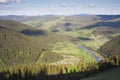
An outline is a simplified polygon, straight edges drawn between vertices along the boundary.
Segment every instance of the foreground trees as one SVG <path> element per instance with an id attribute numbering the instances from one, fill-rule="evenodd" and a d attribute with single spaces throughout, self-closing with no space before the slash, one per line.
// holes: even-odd
<path id="1" fill-rule="evenodd" d="M 76 80 L 86 77 L 90 76 L 94 74 L 111 68 L 120 66 L 120 56 L 115 56 L 109 59 L 102 60 L 101 62 L 97 63 L 93 62 L 85 64 L 80 62 L 80 63 L 72 65 L 73 64 L 61 64 L 63 65 L 56 64 L 52 65 L 54 64 L 46 64 L 44 63 L 38 64 L 32 65 L 34 64 L 28 65 L 23 65 L 25 64 L 17 66 L 16 66 L 5 68 L 0 68 L 0 80 L 64 80 L 62 79 L 67 80 L 72 80 L 70 79 L 74 80 L 74 79 Z"/>

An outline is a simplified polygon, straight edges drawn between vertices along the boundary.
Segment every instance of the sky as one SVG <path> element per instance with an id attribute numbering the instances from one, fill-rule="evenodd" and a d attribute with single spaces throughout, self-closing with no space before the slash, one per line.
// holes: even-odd
<path id="1" fill-rule="evenodd" d="M 84 14 L 106 14 L 111 15 L 120 14 L 120 0 L 0 0 L 0 15 L 54 15 L 52 14 L 57 15 L 67 15 Z"/>

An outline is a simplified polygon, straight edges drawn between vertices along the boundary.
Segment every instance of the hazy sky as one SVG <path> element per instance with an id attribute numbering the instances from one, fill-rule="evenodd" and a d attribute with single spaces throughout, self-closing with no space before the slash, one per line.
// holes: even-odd
<path id="1" fill-rule="evenodd" d="M 81 14 L 120 14 L 120 0 L 0 0 L 0 15 L 44 15 L 51 14 L 64 15 Z"/>

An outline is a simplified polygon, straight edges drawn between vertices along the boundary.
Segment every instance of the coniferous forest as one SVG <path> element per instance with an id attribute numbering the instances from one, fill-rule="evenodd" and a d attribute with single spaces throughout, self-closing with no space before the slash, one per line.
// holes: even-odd
<path id="1" fill-rule="evenodd" d="M 61 65 L 51 65 L 43 63 L 33 65 L 29 65 L 23 64 L 18 66 L 14 66 L 6 68 L 0 68 L 0 79 L 3 80 L 64 80 L 62 79 L 67 80 L 77 80 L 87 77 L 92 76 L 98 73 L 112 68 L 119 67 L 120 65 L 120 56 L 115 56 L 109 59 L 108 58 L 101 61 L 99 63 L 93 62 L 85 64 L 83 63 L 79 63 L 74 65 L 70 64 L 64 65 L 65 64 Z"/>

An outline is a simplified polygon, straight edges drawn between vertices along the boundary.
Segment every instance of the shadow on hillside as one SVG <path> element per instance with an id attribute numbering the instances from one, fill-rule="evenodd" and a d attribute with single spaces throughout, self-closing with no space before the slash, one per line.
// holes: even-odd
<path id="1" fill-rule="evenodd" d="M 66 23 L 63 25 L 67 27 L 73 25 L 70 23 Z"/>
<path id="2" fill-rule="evenodd" d="M 4 27 L 0 26 L 0 29 L 7 29 Z"/>
<path id="3" fill-rule="evenodd" d="M 77 39 L 86 41 L 90 41 L 94 39 L 82 37 L 77 37 Z"/>
<path id="4" fill-rule="evenodd" d="M 85 27 L 80 29 L 91 29 L 97 27 L 101 27 L 105 26 L 103 27 L 116 28 L 120 28 L 120 22 L 98 22 L 98 23 L 88 26 Z"/>
<path id="5" fill-rule="evenodd" d="M 96 15 L 99 16 L 101 20 L 108 20 L 120 18 L 120 15 Z"/>
<path id="6" fill-rule="evenodd" d="M 44 31 L 40 30 L 22 30 L 21 33 L 29 36 L 36 36 L 45 35 Z"/>

